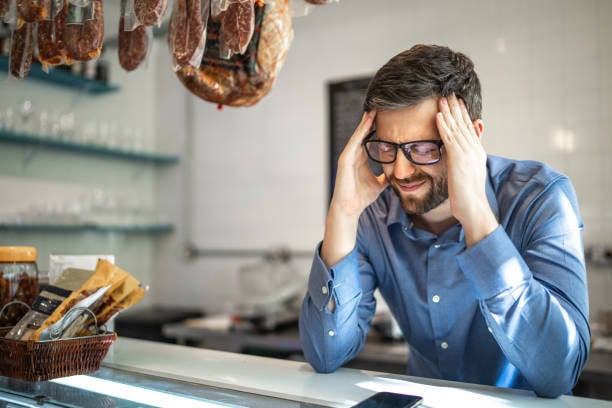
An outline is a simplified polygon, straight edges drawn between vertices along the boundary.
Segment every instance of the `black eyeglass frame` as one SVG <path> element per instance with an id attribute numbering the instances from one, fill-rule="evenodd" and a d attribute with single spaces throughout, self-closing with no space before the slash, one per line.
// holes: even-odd
<path id="1" fill-rule="evenodd" d="M 444 144 L 442 140 L 420 140 L 412 142 L 398 143 L 380 140 L 372 140 L 377 130 L 373 130 L 367 135 L 362 144 L 369 158 L 375 162 L 382 164 L 390 164 L 396 161 L 398 149 L 402 151 L 407 160 L 416 165 L 432 165 L 437 163 L 441 160 L 442 156 L 441 148 Z M 439 158 L 433 162 L 423 163 L 419 163 L 413 160 L 409 151 L 405 150 L 403 147 L 419 143 L 430 143 L 435 144 L 438 148 L 439 154 Z M 381 161 L 375 158 L 371 155 L 367 145 L 371 142 L 382 142 L 392 146 L 394 146 L 394 158 L 390 161 Z"/>

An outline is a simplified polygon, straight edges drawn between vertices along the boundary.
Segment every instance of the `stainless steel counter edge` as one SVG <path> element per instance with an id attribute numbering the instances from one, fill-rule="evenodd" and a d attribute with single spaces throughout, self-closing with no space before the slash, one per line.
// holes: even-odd
<path id="1" fill-rule="evenodd" d="M 542 399 L 529 392 L 453 382 L 441 381 L 368 371 L 343 368 L 332 374 L 317 374 L 307 363 L 233 353 L 119 337 L 103 363 L 105 366 L 228 389 L 317 404 L 333 407 L 349 407 L 378 391 L 389 391 L 419 395 L 424 398 L 423 406 L 432 408 L 453 406 L 542 408 L 549 407 L 575 408 L 612 407 L 612 402 L 577 397 L 563 396 L 557 399 Z"/>

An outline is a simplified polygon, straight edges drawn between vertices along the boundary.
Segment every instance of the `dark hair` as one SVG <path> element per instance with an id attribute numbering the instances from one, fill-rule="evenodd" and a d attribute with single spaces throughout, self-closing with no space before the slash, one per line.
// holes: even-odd
<path id="1" fill-rule="evenodd" d="M 473 120 L 481 118 L 482 104 L 480 83 L 471 59 L 465 55 L 443 46 L 419 44 L 393 57 L 383 66 L 378 70 L 368 87 L 364 103 L 364 111 L 377 110 L 391 110 L 413 106 L 430 97 L 448 96 L 454 93 L 465 102 L 469 115 Z"/>

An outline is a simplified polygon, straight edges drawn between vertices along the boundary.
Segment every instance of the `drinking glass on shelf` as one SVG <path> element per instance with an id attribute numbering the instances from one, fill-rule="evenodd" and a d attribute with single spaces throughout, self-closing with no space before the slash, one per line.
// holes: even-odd
<path id="1" fill-rule="evenodd" d="M 25 134 L 30 134 L 34 133 L 34 129 L 33 116 L 34 110 L 33 105 L 31 100 L 25 99 L 19 106 L 19 122 L 18 131 Z"/>
<path id="2" fill-rule="evenodd" d="M 85 144 L 99 144 L 98 135 L 98 128 L 96 122 L 92 120 L 87 120 L 83 125 L 81 132 L 82 139 Z"/>
<path id="3" fill-rule="evenodd" d="M 82 208 L 85 209 L 86 219 L 91 222 L 102 225 L 107 224 L 112 224 L 116 223 L 117 201 L 115 194 L 103 189 L 96 188 L 85 196 L 81 204 Z"/>
<path id="4" fill-rule="evenodd" d="M 104 121 L 105 120 L 100 120 L 98 123 L 98 138 L 100 143 L 98 144 L 105 146 L 107 146 L 109 142 L 110 138 L 109 127 L 108 122 Z"/>
<path id="5" fill-rule="evenodd" d="M 61 129 L 60 128 L 60 119 L 61 115 L 59 112 L 55 111 L 51 114 L 49 122 L 49 132 L 48 136 L 51 138 L 55 139 L 59 138 Z"/>
<path id="6" fill-rule="evenodd" d="M 124 150 L 129 151 L 133 150 L 134 142 L 134 131 L 133 127 L 128 125 L 124 125 L 122 129 L 121 140 L 121 148 Z"/>
<path id="7" fill-rule="evenodd" d="M 69 197 L 63 201 L 62 206 L 62 211 L 63 217 L 67 223 L 76 225 L 82 222 L 83 209 L 81 200 L 77 197 Z"/>
<path id="8" fill-rule="evenodd" d="M 49 136 L 50 132 L 50 123 L 49 116 L 46 110 L 42 110 L 39 114 L 38 126 L 37 135 L 41 137 L 45 137 Z"/>
<path id="9" fill-rule="evenodd" d="M 60 115 L 60 134 L 63 139 L 74 140 L 75 134 L 75 116 L 74 112 L 67 112 Z"/>
<path id="10" fill-rule="evenodd" d="M 119 133 L 119 126 L 117 122 L 113 120 L 109 120 L 111 121 L 108 121 L 108 138 L 107 145 L 109 145 L 109 147 L 114 147 L 117 145 L 117 141 Z"/>
<path id="11" fill-rule="evenodd" d="M 5 112 L 3 128 L 5 130 L 10 131 L 14 130 L 14 112 L 13 107 L 10 106 L 6 108 Z"/>
<path id="12" fill-rule="evenodd" d="M 98 122 L 98 142 L 95 144 L 111 149 L 117 148 L 117 125 L 112 121 L 106 120 L 102 120 Z"/>

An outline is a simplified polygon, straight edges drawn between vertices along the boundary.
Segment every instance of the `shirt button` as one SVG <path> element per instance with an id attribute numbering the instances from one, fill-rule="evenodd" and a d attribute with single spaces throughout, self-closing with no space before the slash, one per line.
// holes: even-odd
<path id="1" fill-rule="evenodd" d="M 432 298 L 432 300 L 434 303 L 438 303 L 440 301 L 440 297 L 438 295 L 434 295 Z"/>
<path id="2" fill-rule="evenodd" d="M 440 248 L 441 245 L 439 244 L 435 244 L 434 247 L 435 248 L 437 249 Z"/>
<path id="3" fill-rule="evenodd" d="M 335 334 L 334 330 L 329 330 L 327 334 L 331 337 L 333 337 Z"/>
<path id="4" fill-rule="evenodd" d="M 322 286 L 321 289 L 322 294 L 326 295 L 327 293 L 328 295 L 328 290 L 327 286 Z"/>
<path id="5" fill-rule="evenodd" d="M 448 348 L 448 343 L 446 342 L 442 342 L 440 345 L 441 348 L 445 350 Z"/>

